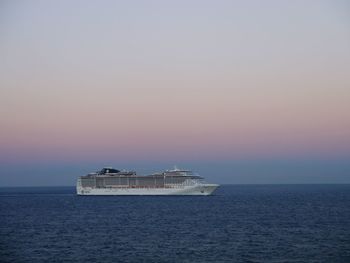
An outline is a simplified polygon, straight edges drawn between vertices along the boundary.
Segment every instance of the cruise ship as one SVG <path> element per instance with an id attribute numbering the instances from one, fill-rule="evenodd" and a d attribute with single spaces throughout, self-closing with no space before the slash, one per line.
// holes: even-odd
<path id="1" fill-rule="evenodd" d="M 78 177 L 76 189 L 78 195 L 210 195 L 220 186 L 217 184 L 212 184 L 206 183 L 202 177 L 193 173 L 192 171 L 179 169 L 175 167 L 173 170 L 166 170 L 162 172 L 149 175 L 137 175 L 135 171 L 122 171 L 109 167 L 105 167 L 101 171 Z"/>

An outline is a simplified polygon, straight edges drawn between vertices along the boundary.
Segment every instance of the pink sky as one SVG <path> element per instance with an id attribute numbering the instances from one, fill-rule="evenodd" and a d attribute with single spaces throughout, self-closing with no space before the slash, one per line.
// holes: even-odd
<path id="1" fill-rule="evenodd" d="M 267 3 L 274 7 L 223 2 L 214 6 L 208 1 L 199 7 L 193 2 L 187 10 L 184 3 L 166 4 L 159 2 L 152 7 L 121 5 L 107 2 L 100 6 L 72 6 L 67 14 L 64 3 L 53 8 L 43 1 L 32 4 L 8 4 L 1 28 L 2 33 L 0 72 L 0 122 L 1 126 L 0 147 L 1 158 L 6 161 L 55 159 L 59 157 L 66 161 L 102 158 L 112 155 L 121 160 L 174 159 L 213 159 L 311 156 L 318 157 L 350 156 L 350 43 L 349 20 L 344 16 L 342 2 L 321 1 L 317 3 L 294 2 L 289 4 Z"/>

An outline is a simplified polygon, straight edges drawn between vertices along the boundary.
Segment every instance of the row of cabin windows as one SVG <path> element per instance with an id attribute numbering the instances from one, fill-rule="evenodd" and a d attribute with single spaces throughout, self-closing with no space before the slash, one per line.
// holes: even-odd
<path id="1" fill-rule="evenodd" d="M 82 182 L 82 186 L 85 187 L 95 187 L 93 186 L 101 187 L 105 186 L 122 185 L 129 185 L 146 186 L 170 184 L 180 184 L 182 183 L 187 179 L 183 178 L 135 178 L 121 177 L 118 177 L 114 178 L 95 178 L 83 179 Z"/>

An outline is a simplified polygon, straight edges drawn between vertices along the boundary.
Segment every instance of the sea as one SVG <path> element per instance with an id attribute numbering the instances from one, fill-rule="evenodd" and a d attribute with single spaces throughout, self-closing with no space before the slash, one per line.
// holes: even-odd
<path id="1" fill-rule="evenodd" d="M 76 196 L 74 187 L 42 187 L 0 188 L 0 262 L 157 262 L 345 262 L 350 262 L 350 185 L 223 185 L 211 196 Z"/>

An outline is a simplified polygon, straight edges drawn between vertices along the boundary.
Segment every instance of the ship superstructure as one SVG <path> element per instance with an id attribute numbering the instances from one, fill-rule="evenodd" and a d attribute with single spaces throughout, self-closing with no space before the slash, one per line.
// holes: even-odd
<path id="1" fill-rule="evenodd" d="M 105 167 L 100 171 L 95 173 L 91 173 L 85 176 L 79 176 L 77 183 L 77 194 L 80 195 L 210 195 L 216 190 L 219 185 L 206 183 L 202 177 L 193 173 L 192 171 L 179 169 L 175 167 L 173 170 L 166 170 L 162 172 L 144 176 L 140 175 L 137 175 L 135 171 L 118 170 L 111 167 Z"/>

